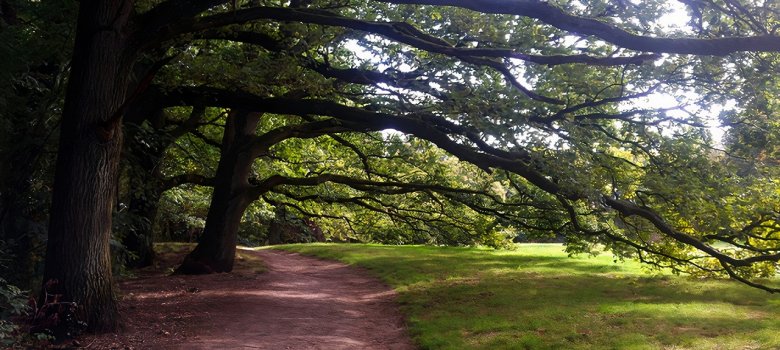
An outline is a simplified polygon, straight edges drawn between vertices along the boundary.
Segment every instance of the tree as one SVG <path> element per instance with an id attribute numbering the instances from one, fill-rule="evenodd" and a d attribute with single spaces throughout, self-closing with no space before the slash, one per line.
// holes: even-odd
<path id="1" fill-rule="evenodd" d="M 129 83 L 131 58 L 126 37 L 122 34 L 131 10 L 127 4 L 102 1 L 84 1 L 80 6 L 72 65 L 63 112 L 48 239 L 44 280 L 58 281 L 59 288 L 50 292 L 63 295 L 64 300 L 75 300 L 82 306 L 84 311 L 83 318 L 93 330 L 111 330 L 117 326 L 118 314 L 114 300 L 114 291 L 111 278 L 109 247 L 112 207 L 114 202 L 120 151 L 122 146 L 121 113 Z"/>
<path id="2" fill-rule="evenodd" d="M 177 2 L 169 2 L 148 13 L 145 20 L 136 21 L 134 1 L 119 2 L 94 0 L 80 3 L 70 75 L 63 108 L 47 244 L 44 284 L 56 281 L 55 287 L 48 292 L 62 295 L 62 300 L 76 301 L 80 305 L 81 317 L 92 331 L 112 330 L 118 326 L 118 320 L 110 266 L 109 243 L 112 209 L 114 201 L 122 141 L 122 119 L 130 103 L 150 81 L 154 74 L 154 64 L 148 69 L 138 62 L 142 49 L 148 49 L 140 29 L 134 24 L 154 22 L 162 10 L 165 15 L 183 5 Z M 203 4 L 177 12 L 181 15 L 200 12 L 211 6 Z M 143 73 L 144 79 L 131 79 L 134 69 Z M 158 30 L 151 24 L 140 28 Z"/>
<path id="3" fill-rule="evenodd" d="M 203 236 L 200 243 L 193 252 L 189 254 L 177 272 L 191 273 L 222 272 L 231 271 L 235 254 L 238 225 L 247 207 L 251 201 L 248 194 L 244 190 L 248 183 L 253 157 L 252 157 L 254 142 L 253 137 L 261 114 L 243 111 L 234 111 L 228 117 L 222 144 L 222 151 L 215 178 L 216 182 Z"/>
<path id="4" fill-rule="evenodd" d="M 266 88 L 267 81 L 247 79 L 239 90 L 217 82 L 211 86 L 179 85 L 159 90 L 164 105 L 211 105 L 251 112 L 291 115 L 312 119 L 307 123 L 339 123 L 357 131 L 391 128 L 429 141 L 451 154 L 488 172 L 499 169 L 557 202 L 557 209 L 567 213 L 574 248 L 605 242 L 618 252 L 634 254 L 652 263 L 687 271 L 697 270 L 725 274 L 756 287 L 777 291 L 750 278 L 773 273 L 779 258 L 773 218 L 749 214 L 764 203 L 746 203 L 733 215 L 711 202 L 711 196 L 744 187 L 738 180 L 717 182 L 722 173 L 711 158 L 701 118 L 669 116 L 666 109 L 630 103 L 662 91 L 672 94 L 697 90 L 698 71 L 726 64 L 744 51 L 778 52 L 780 38 L 771 33 L 776 21 L 774 12 L 760 4 L 695 4 L 688 7 L 697 30 L 682 38 L 667 37 L 655 19 L 666 10 L 653 4 L 618 3 L 558 4 L 531 0 L 505 1 L 388 0 L 381 2 L 293 2 L 289 6 L 272 3 L 168 0 L 155 5 L 86 0 L 81 3 L 71 74 L 64 107 L 47 253 L 46 279 L 59 279 L 64 298 L 81 302 L 91 329 L 111 329 L 116 322 L 108 264 L 108 238 L 121 143 L 121 121 L 125 112 L 147 86 L 155 72 L 140 60 L 145 55 L 164 62 L 168 49 L 193 50 L 193 40 L 230 40 L 258 45 L 320 75 L 327 85 L 321 90 L 309 85 L 302 96 L 287 95 L 296 83 L 290 80 L 283 91 Z M 684 103 L 706 107 L 719 96 L 703 94 Z M 296 184 L 340 180 L 332 176 L 288 181 Z M 710 244 L 716 240 L 730 244 L 726 250 Z M 726 194 L 723 206 L 740 197 Z M 286 177 L 269 177 L 267 186 Z M 371 54 L 364 59 L 353 47 Z M 710 55 L 733 55 L 722 60 Z M 273 46 L 282 40 L 282 51 Z"/>
<path id="5" fill-rule="evenodd" d="M 273 128 L 255 137 L 256 126 L 263 118 L 262 114 L 234 110 L 228 116 L 210 209 L 203 235 L 194 251 L 188 255 L 176 273 L 192 274 L 231 271 L 234 260 L 238 226 L 248 205 L 262 197 L 267 201 L 279 206 L 279 201 L 266 198 L 269 193 L 281 194 L 297 202 L 309 200 L 328 203 L 352 203 L 403 221 L 424 221 L 425 214 L 438 214 L 445 211 L 442 201 L 469 203 L 467 199 L 454 197 L 458 194 L 488 197 L 496 204 L 510 206 L 487 191 L 442 185 L 453 180 L 444 174 L 431 181 L 392 178 L 402 174 L 402 168 L 389 169 L 378 164 L 369 164 L 369 157 L 354 144 L 348 142 L 337 133 L 347 131 L 382 129 L 382 123 L 373 127 L 335 120 L 290 122 L 286 125 Z M 280 151 L 272 151 L 271 147 L 294 138 L 299 140 L 319 137 L 326 135 L 360 156 L 363 162 L 364 176 L 354 174 L 354 169 L 329 163 L 323 168 L 316 167 L 316 158 L 304 162 L 310 164 L 301 171 L 290 166 L 285 169 L 254 171 L 252 165 L 257 158 L 262 157 L 285 160 Z M 446 220 L 429 217 L 431 228 L 443 225 L 451 230 L 449 242 L 458 242 L 455 232 L 459 229 L 472 232 L 473 237 L 480 236 L 479 225 L 456 220 Z M 428 195 L 428 200 L 439 202 L 442 211 L 431 208 L 431 203 L 419 198 L 413 203 L 419 206 L 416 210 L 381 200 L 381 195 L 395 196 L 404 195 L 402 202 L 408 202 L 415 199 L 408 195 L 420 192 Z M 307 194 L 299 187 L 313 187 L 325 183 L 339 184 L 364 194 L 340 196 L 335 193 L 343 192 L 333 189 Z M 307 148 L 299 143 L 287 156 L 302 162 L 308 158 L 302 151 Z M 498 210 L 490 211 L 489 206 L 480 207 L 471 202 L 474 211 L 483 210 L 481 214 L 502 215 Z M 464 211 L 445 207 L 453 212 L 443 214 L 449 219 L 462 216 Z M 312 152 L 326 147 L 322 140 L 317 140 L 317 147 L 313 147 Z M 432 194 L 438 192 L 451 196 L 439 199 Z M 280 175 L 286 172 L 298 172 L 300 176 Z M 424 145 L 418 151 L 429 149 L 431 145 Z M 427 164 L 426 170 L 434 169 L 433 164 Z M 473 238 L 463 240 L 468 243 L 477 241 Z M 444 154 L 439 154 L 437 161 L 444 159 Z M 369 197 L 376 205 L 366 203 Z M 292 204 L 301 213 L 307 212 Z M 457 165 L 447 170 L 459 169 Z M 372 179 L 372 175 L 383 180 Z"/>
<path id="6" fill-rule="evenodd" d="M 11 259 L 13 270 L 1 272 L 5 278 L 24 288 L 30 288 L 37 265 L 36 261 L 44 255 L 38 247 L 45 241 L 47 213 L 50 202 L 48 196 L 50 184 L 53 143 L 56 139 L 71 38 L 68 34 L 72 28 L 76 9 L 69 3 L 19 3 L 3 1 L 0 7 L 0 41 L 4 42 L 0 47 L 0 55 L 4 63 L 0 70 L 0 161 L 3 165 L 0 169 L 0 245 L 10 254 L 4 258 Z"/>

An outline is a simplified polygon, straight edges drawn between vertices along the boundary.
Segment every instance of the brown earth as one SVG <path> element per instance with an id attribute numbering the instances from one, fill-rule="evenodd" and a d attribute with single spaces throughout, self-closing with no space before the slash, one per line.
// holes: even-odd
<path id="1" fill-rule="evenodd" d="M 413 344 L 406 332 L 403 320 L 394 302 L 395 294 L 390 288 L 360 269 L 342 264 L 275 250 L 241 250 L 235 272 L 195 276 L 168 276 L 164 274 L 184 252 L 164 254 L 156 269 L 144 271 L 136 278 L 119 282 L 122 295 L 120 303 L 125 329 L 121 333 L 82 337 L 77 343 L 87 349 L 414 349 Z M 258 271 L 257 259 L 262 259 L 267 271 Z"/>

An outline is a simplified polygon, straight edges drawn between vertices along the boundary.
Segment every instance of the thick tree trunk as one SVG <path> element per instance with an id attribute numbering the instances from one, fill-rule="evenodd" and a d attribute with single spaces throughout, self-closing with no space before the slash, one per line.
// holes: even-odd
<path id="1" fill-rule="evenodd" d="M 202 274 L 218 272 L 228 272 L 232 270 L 234 261 L 238 227 L 244 212 L 252 200 L 247 193 L 249 176 L 254 158 L 250 151 L 250 145 L 255 138 L 256 128 L 259 121 L 260 114 L 234 111 L 229 116 L 223 137 L 222 150 L 217 170 L 212 198 L 203 234 L 200 241 L 196 247 L 185 259 L 174 273 L 181 274 Z"/>
<path id="2" fill-rule="evenodd" d="M 58 156 L 56 167 L 44 278 L 44 282 L 57 280 L 56 285 L 47 292 L 63 295 L 59 300 L 78 302 L 79 316 L 91 331 L 107 331 L 115 329 L 119 325 L 112 278 L 109 245 L 111 222 L 122 140 L 120 108 L 125 100 L 129 68 L 132 62 L 126 46 L 125 28 L 132 8 L 132 1 L 81 0 L 72 68 L 64 106 Z"/>

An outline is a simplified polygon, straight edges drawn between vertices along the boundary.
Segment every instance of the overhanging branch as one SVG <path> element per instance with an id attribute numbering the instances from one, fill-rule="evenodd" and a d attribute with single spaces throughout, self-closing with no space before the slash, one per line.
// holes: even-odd
<path id="1" fill-rule="evenodd" d="M 634 34 L 618 27 L 598 20 L 569 14 L 545 1 L 535 0 L 472 0 L 466 1 L 444 0 L 376 0 L 383 2 L 402 4 L 452 6 L 464 8 L 483 13 L 504 14 L 515 15 L 537 19 L 552 26 L 578 35 L 589 36 L 594 36 L 621 47 L 644 52 L 723 56 L 731 53 L 747 51 L 758 52 L 780 52 L 780 37 L 770 35 L 706 39 L 684 38 L 669 38 L 653 37 Z"/>

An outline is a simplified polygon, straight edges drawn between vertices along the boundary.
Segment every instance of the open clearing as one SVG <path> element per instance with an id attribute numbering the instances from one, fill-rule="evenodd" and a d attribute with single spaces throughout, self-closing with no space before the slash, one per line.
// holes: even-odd
<path id="1" fill-rule="evenodd" d="M 515 252 L 468 248 L 327 244 L 283 246 L 283 249 L 335 259 L 366 268 L 396 289 L 412 335 L 421 348 L 440 349 L 767 349 L 780 349 L 780 297 L 730 281 L 703 280 L 676 276 L 643 274 L 639 263 L 627 261 L 614 263 L 607 254 L 594 258 L 568 258 L 559 244 L 522 244 Z"/>
<path id="2" fill-rule="evenodd" d="M 522 244 L 514 252 L 484 249 L 346 244 L 316 244 L 273 247 L 338 260 L 366 268 L 358 269 L 328 260 L 310 258 L 266 248 L 239 250 L 236 268 L 233 273 L 198 276 L 166 276 L 192 245 L 163 244 L 156 268 L 139 272 L 137 277 L 121 282 L 123 312 L 127 325 L 125 333 L 81 338 L 81 345 L 96 349 L 220 348 L 305 349 L 410 349 L 416 346 L 428 349 L 780 349 L 780 298 L 731 281 L 705 280 L 673 276 L 644 274 L 638 262 L 614 262 L 608 254 L 593 258 L 568 258 L 558 244 Z M 376 278 L 396 288 L 394 292 Z"/>

